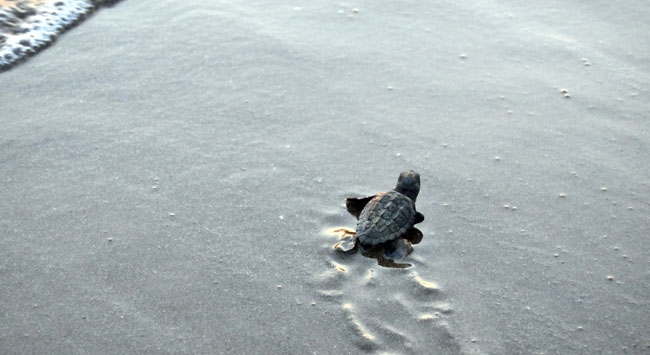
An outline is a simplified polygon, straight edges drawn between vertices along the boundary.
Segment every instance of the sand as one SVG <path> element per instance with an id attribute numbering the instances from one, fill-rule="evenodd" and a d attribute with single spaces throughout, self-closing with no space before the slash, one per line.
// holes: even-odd
<path id="1" fill-rule="evenodd" d="M 2 354 L 241 353 L 553 354 L 642 353 L 650 352 L 650 183 L 649 60 L 650 6 L 640 0 L 618 4 L 567 2 L 457 4 L 452 2 L 390 2 L 322 4 L 279 2 L 165 2 L 128 0 L 101 10 L 57 39 L 54 45 L 0 75 L 0 350 Z M 400 171 L 414 168 L 423 176 L 417 207 L 427 218 L 418 226 L 425 238 L 405 260 L 410 269 L 383 268 L 373 259 L 334 252 L 335 228 L 355 228 L 355 219 L 345 211 L 344 197 L 369 195 L 393 188 Z"/>

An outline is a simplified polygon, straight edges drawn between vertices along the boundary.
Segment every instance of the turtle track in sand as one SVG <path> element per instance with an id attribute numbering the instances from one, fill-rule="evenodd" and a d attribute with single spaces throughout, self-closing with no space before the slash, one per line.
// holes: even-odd
<path id="1" fill-rule="evenodd" d="M 456 338 L 448 322 L 454 313 L 452 305 L 448 301 L 446 295 L 434 281 L 420 274 L 417 263 L 414 267 L 404 268 L 385 268 L 378 265 L 376 260 L 364 257 L 358 253 L 351 255 L 341 254 L 332 250 L 332 242 L 337 239 L 332 230 L 328 230 L 322 234 L 329 244 L 322 246 L 326 261 L 323 269 L 313 277 L 314 286 L 322 301 L 334 303 L 340 307 L 345 317 L 351 341 L 362 351 L 373 353 L 412 354 L 424 353 L 447 354 L 463 354 L 460 343 Z"/>

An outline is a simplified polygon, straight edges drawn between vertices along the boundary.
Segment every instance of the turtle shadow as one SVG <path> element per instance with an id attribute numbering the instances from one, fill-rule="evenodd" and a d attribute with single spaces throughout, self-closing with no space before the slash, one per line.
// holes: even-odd
<path id="1" fill-rule="evenodd" d="M 356 231 L 346 228 L 339 228 L 332 231 L 338 234 L 338 241 L 333 248 L 338 251 L 347 254 L 352 254 L 358 250 L 363 256 L 377 260 L 378 265 L 389 268 L 407 268 L 413 265 L 409 263 L 399 263 L 394 260 L 399 260 L 411 254 L 413 250 L 413 245 L 418 244 L 423 240 L 423 233 L 418 229 L 413 227 L 400 237 L 395 240 L 376 245 L 370 248 L 366 248 L 355 242 L 356 235 Z"/>

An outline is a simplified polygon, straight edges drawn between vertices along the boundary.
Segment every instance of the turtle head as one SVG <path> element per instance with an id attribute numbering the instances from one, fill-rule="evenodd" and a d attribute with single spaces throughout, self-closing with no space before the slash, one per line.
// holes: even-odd
<path id="1" fill-rule="evenodd" d="M 408 170 L 400 174 L 395 190 L 396 191 L 405 195 L 415 202 L 419 192 L 420 188 L 420 175 L 416 172 L 412 170 Z"/>

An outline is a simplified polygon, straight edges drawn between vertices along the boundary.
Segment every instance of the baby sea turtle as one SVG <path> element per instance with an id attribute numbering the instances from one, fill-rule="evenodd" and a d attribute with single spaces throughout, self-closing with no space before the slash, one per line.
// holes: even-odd
<path id="1" fill-rule="evenodd" d="M 349 232 L 344 234 L 334 248 L 345 252 L 352 251 L 358 247 L 364 252 L 378 246 L 382 246 L 389 253 L 398 249 L 411 248 L 409 243 L 405 243 L 404 238 L 417 245 L 422 238 L 422 233 L 412 226 L 424 220 L 424 216 L 416 211 L 415 204 L 420 188 L 420 176 L 416 171 L 408 170 L 400 174 L 395 189 L 387 192 L 381 192 L 373 196 L 362 198 L 346 198 L 346 206 L 349 212 L 358 218 L 356 235 Z M 405 256 L 410 250 L 400 253 Z"/>

